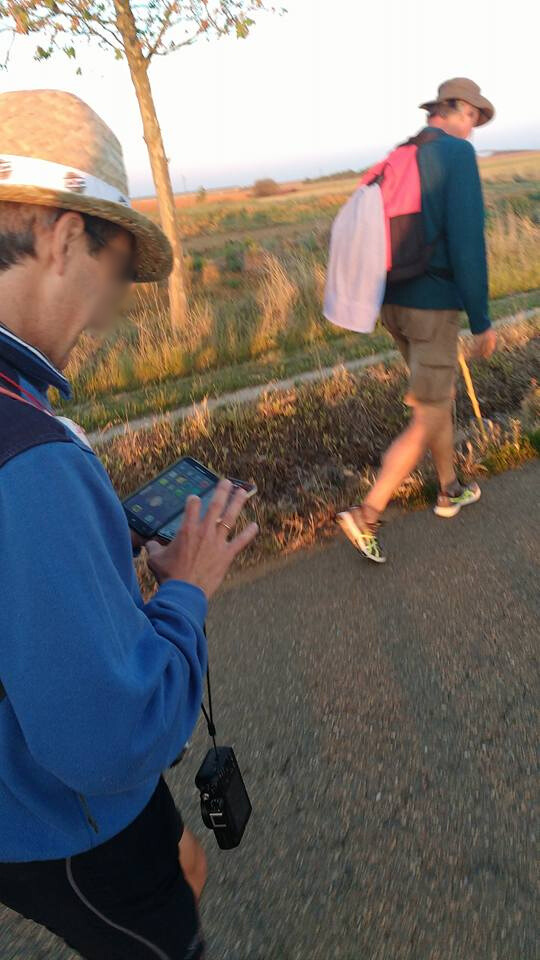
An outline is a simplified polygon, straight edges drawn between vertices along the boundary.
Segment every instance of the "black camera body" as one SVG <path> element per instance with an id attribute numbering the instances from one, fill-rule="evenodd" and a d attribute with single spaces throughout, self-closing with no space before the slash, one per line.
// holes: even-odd
<path id="1" fill-rule="evenodd" d="M 201 811 L 203 821 L 206 827 L 214 831 L 218 845 L 222 849 L 233 849 L 239 845 L 252 811 L 251 803 L 232 747 L 222 746 L 210 749 L 195 778 L 195 784 L 200 793 Z"/>

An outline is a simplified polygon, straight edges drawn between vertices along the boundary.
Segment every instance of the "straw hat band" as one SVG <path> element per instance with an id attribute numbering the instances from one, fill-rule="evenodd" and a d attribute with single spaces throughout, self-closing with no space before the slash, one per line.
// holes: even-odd
<path id="1" fill-rule="evenodd" d="M 0 155 L 0 184 L 8 184 L 14 186 L 28 186 L 60 191 L 118 203 L 130 207 L 130 199 L 110 184 L 93 175 L 81 170 L 50 161 L 31 157 L 10 155 Z"/>

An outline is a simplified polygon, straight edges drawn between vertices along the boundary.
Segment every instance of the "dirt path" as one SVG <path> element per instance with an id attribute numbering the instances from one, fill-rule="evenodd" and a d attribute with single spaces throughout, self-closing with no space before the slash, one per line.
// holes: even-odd
<path id="1" fill-rule="evenodd" d="M 275 224 L 267 226 L 251 226 L 236 230 L 229 230 L 223 233 L 188 238 L 184 241 L 187 253 L 203 253 L 223 248 L 230 242 L 242 241 L 249 237 L 261 241 L 268 238 L 294 236 L 328 226 L 331 222 L 332 217 L 327 217 L 293 223 Z"/>

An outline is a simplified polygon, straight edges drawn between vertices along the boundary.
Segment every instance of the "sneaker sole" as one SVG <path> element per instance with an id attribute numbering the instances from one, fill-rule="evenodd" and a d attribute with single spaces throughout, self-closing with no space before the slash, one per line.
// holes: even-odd
<path id="1" fill-rule="evenodd" d="M 468 499 L 461 504 L 457 504 L 447 507 L 440 507 L 436 505 L 433 510 L 436 515 L 443 518 L 452 518 L 458 514 L 462 508 L 478 502 L 481 496 L 481 490 L 479 487 L 478 490 L 474 497 Z"/>
<path id="2" fill-rule="evenodd" d="M 342 512 L 337 515 L 336 522 L 347 538 L 361 555 L 367 559 L 375 563 L 386 563 L 386 557 L 375 557 L 363 549 L 362 535 L 349 512 Z"/>

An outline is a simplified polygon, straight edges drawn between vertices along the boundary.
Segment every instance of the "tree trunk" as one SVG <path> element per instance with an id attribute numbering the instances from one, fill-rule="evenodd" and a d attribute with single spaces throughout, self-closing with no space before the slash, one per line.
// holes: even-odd
<path id="1" fill-rule="evenodd" d="M 144 137 L 148 150 L 162 226 L 172 246 L 174 261 L 173 268 L 169 281 L 169 295 L 171 322 L 173 326 L 177 328 L 185 324 L 187 313 L 183 251 L 176 216 L 173 190 L 161 132 L 154 104 L 148 73 L 148 66 L 141 49 L 134 18 L 129 0 L 114 0 L 117 25 L 122 37 L 126 56 L 140 109 L 143 125 Z"/>

